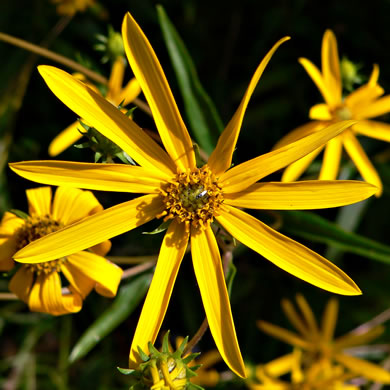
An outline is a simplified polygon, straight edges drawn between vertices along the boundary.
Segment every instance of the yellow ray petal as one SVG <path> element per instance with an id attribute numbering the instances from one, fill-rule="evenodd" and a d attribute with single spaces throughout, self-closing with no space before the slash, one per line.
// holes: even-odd
<path id="1" fill-rule="evenodd" d="M 179 224 L 174 220 L 170 225 L 167 232 L 164 237 L 156 267 L 150 287 L 142 310 L 131 346 L 129 360 L 129 367 L 136 367 L 141 361 L 138 352 L 138 346 L 145 352 L 148 353 L 148 342 L 154 343 L 165 315 L 178 271 L 187 247 L 189 235 L 186 231 L 184 223 Z"/>
<path id="2" fill-rule="evenodd" d="M 323 336 L 326 342 L 330 342 L 334 336 L 335 327 L 337 322 L 338 308 L 339 307 L 338 300 L 334 298 L 330 298 L 328 301 L 322 316 L 322 321 L 321 328 Z"/>
<path id="3" fill-rule="evenodd" d="M 25 224 L 25 220 L 21 218 L 10 212 L 6 211 L 3 216 L 0 225 L 0 239 L 7 239 L 11 237 L 17 230 Z"/>
<path id="4" fill-rule="evenodd" d="M 356 285 L 344 272 L 324 258 L 316 253 L 295 241 L 277 232 L 248 214 L 231 206 L 225 205 L 221 211 L 221 215 L 216 218 L 219 223 L 234 237 L 245 245 L 254 250 L 279 267 L 293 275 L 316 286 L 335 293 L 346 295 L 358 295 L 362 293 Z"/>
<path id="5" fill-rule="evenodd" d="M 309 115 L 310 119 L 314 120 L 327 121 L 332 119 L 332 115 L 327 104 L 323 103 L 319 104 L 317 104 L 311 107 L 309 113 Z"/>
<path id="6" fill-rule="evenodd" d="M 9 165 L 11 169 L 19 175 L 30 180 L 41 183 L 62 186 L 107 191 L 142 193 L 157 193 L 162 183 L 166 182 L 168 178 L 163 172 L 137 166 L 121 164 L 110 164 L 82 163 L 63 161 L 48 161 L 32 161 L 13 163 Z"/>
<path id="7" fill-rule="evenodd" d="M 68 260 L 73 266 L 75 268 L 92 280 L 96 282 L 95 290 L 101 295 L 112 298 L 116 295 L 123 271 L 121 268 L 102 257 L 90 252 L 82 251 L 68 256 Z"/>
<path id="8" fill-rule="evenodd" d="M 377 189 L 375 186 L 361 181 L 324 181 L 315 180 L 311 181 L 303 181 L 290 183 L 274 182 L 255 183 L 244 191 L 224 195 L 225 203 L 237 207 L 256 209 L 269 209 L 273 210 L 292 209 L 318 209 L 341 206 L 357 202 L 365 199 L 376 193 Z"/>
<path id="9" fill-rule="evenodd" d="M 322 69 L 323 79 L 326 86 L 332 98 L 332 105 L 336 105 L 341 102 L 342 94 L 342 88 L 340 70 L 340 65 L 338 53 L 337 44 L 336 38 L 334 34 L 331 30 L 326 30 L 323 37 L 322 46 Z"/>
<path id="10" fill-rule="evenodd" d="M 284 37 L 278 41 L 266 55 L 257 68 L 253 76 L 241 102 L 240 105 L 230 121 L 222 134 L 219 138 L 216 148 L 212 153 L 208 161 L 208 164 L 213 171 L 217 176 L 227 170 L 231 165 L 233 152 L 234 152 L 244 116 L 247 106 L 259 80 L 265 69 L 265 68 L 275 52 L 282 43 L 290 39 L 289 37 Z"/>
<path id="11" fill-rule="evenodd" d="M 48 152 L 51 157 L 54 157 L 61 153 L 68 148 L 73 145 L 83 136 L 82 133 L 84 130 L 78 120 L 70 125 L 59 134 L 53 139 L 49 146 Z M 81 130 L 82 132 L 78 131 Z"/>
<path id="12" fill-rule="evenodd" d="M 53 219 L 60 221 L 67 225 L 77 221 L 87 216 L 102 210 L 103 208 L 91 191 L 84 191 L 77 188 L 58 187 L 55 194 L 52 207 L 52 215 Z"/>
<path id="13" fill-rule="evenodd" d="M 298 293 L 296 296 L 296 301 L 299 308 L 307 325 L 308 325 L 309 331 L 312 335 L 316 336 L 317 335 L 319 331 L 316 319 L 314 314 L 309 305 L 307 301 L 304 297 L 303 295 Z"/>
<path id="14" fill-rule="evenodd" d="M 342 136 L 337 136 L 329 141 L 326 145 L 322 164 L 319 177 L 320 180 L 336 180 L 338 175 L 339 170 L 342 151 Z"/>
<path id="15" fill-rule="evenodd" d="M 11 270 L 14 266 L 15 264 L 13 260 L 13 256 L 15 252 L 16 254 L 17 248 L 17 243 L 16 239 L 12 237 L 13 238 L 0 239 L 0 271 L 7 271 Z"/>
<path id="16" fill-rule="evenodd" d="M 364 107 L 372 102 L 376 99 L 384 94 L 383 88 L 378 85 L 369 86 L 369 84 L 365 84 L 354 91 L 349 95 L 345 99 L 345 103 L 352 113 L 353 113 L 354 117 L 358 117 L 360 109 Z"/>
<path id="17" fill-rule="evenodd" d="M 217 243 L 210 226 L 202 231 L 198 231 L 193 227 L 191 231 L 191 250 L 194 269 L 197 281 L 201 294 L 203 304 L 210 329 L 217 347 L 223 359 L 232 371 L 241 377 L 245 377 L 245 369 L 238 343 L 233 321 L 220 255 Z"/>
<path id="18" fill-rule="evenodd" d="M 123 82 L 125 68 L 126 60 L 122 56 L 118 56 L 113 64 L 108 82 L 108 89 L 106 97 L 108 101 L 115 102 L 115 99 L 119 94 L 121 90 Z"/>
<path id="19" fill-rule="evenodd" d="M 313 81 L 316 85 L 323 97 L 327 104 L 333 109 L 333 100 L 332 91 L 330 91 L 324 80 L 322 75 L 318 68 L 310 61 L 305 58 L 299 58 L 299 61 Z"/>
<path id="20" fill-rule="evenodd" d="M 129 118 L 105 99 L 69 74 L 59 69 L 49 66 L 39 66 L 38 68 L 40 73 L 49 87 L 56 96 L 73 111 L 101 133 L 121 148 L 142 166 L 152 169 L 158 170 L 169 174 L 176 173 L 176 169 L 172 160 L 162 148 L 137 125 Z"/>
<path id="21" fill-rule="evenodd" d="M 131 67 L 135 76 L 139 83 L 152 111 L 155 122 L 163 143 L 166 149 L 180 170 L 192 169 L 196 167 L 195 156 L 191 139 L 179 112 L 168 83 L 164 73 L 153 49 L 143 32 L 129 13 L 125 15 L 122 27 L 122 34 L 126 53 Z"/>
<path id="22" fill-rule="evenodd" d="M 44 262 L 63 257 L 91 247 L 99 243 L 115 236 L 126 232 L 147 222 L 163 211 L 164 206 L 159 195 L 146 195 L 127 202 L 125 202 L 102 211 L 54 233 L 50 234 L 32 242 L 15 254 L 14 258 L 23 263 L 33 263 Z"/>
<path id="23" fill-rule="evenodd" d="M 45 312 L 45 307 L 41 298 L 41 291 L 43 283 L 45 279 L 45 275 L 46 274 L 42 273 L 41 274 L 37 276 L 35 281 L 28 295 L 27 300 L 28 305 L 30 310 L 32 311 L 41 312 Z"/>
<path id="24" fill-rule="evenodd" d="M 372 103 L 360 108 L 360 109 L 355 115 L 356 119 L 368 119 L 373 118 L 386 114 L 390 112 L 390 95 L 387 95 L 374 101 Z"/>
<path id="25" fill-rule="evenodd" d="M 309 351 L 314 349 L 315 346 L 299 336 L 297 334 L 285 329 L 273 324 L 269 323 L 265 321 L 260 320 L 257 321 L 257 325 L 261 330 L 269 335 L 285 342 L 289 344 Z"/>
<path id="26" fill-rule="evenodd" d="M 376 195 L 378 198 L 382 192 L 382 183 L 378 174 L 371 162 L 353 133 L 351 132 L 347 132 L 343 135 L 344 145 L 345 149 L 356 166 L 356 167 L 364 179 L 378 188 Z"/>
<path id="27" fill-rule="evenodd" d="M 379 66 L 376 64 L 374 64 L 373 67 L 373 69 L 368 82 L 367 84 L 370 86 L 373 86 L 377 84 L 379 77 Z"/>
<path id="28" fill-rule="evenodd" d="M 362 120 L 355 124 L 352 128 L 356 133 L 373 138 L 388 142 L 390 142 L 390 125 L 387 123 L 369 120 Z"/>
<path id="29" fill-rule="evenodd" d="M 30 189 L 26 190 L 26 194 L 28 202 L 29 212 L 30 215 L 37 215 L 42 216 L 51 215 L 51 204 L 52 194 L 51 187 L 37 187 L 39 188 Z"/>
<path id="30" fill-rule="evenodd" d="M 274 150 L 289 144 L 289 143 L 294 142 L 308 135 L 313 133 L 317 130 L 326 126 L 326 124 L 322 124 L 322 122 L 316 121 L 311 121 L 294 129 L 287 134 L 283 137 L 274 145 L 273 150 Z"/>
<path id="31" fill-rule="evenodd" d="M 131 102 L 141 93 L 141 88 L 138 82 L 135 78 L 132 78 L 126 85 L 119 94 L 115 99 L 114 101 L 118 106 L 121 102 L 123 106 L 127 105 Z"/>
<path id="32" fill-rule="evenodd" d="M 295 363 L 296 358 L 296 354 L 290 353 L 273 360 L 263 366 L 257 366 L 262 368 L 266 374 L 274 378 L 287 374 L 291 371 Z"/>
<path id="33" fill-rule="evenodd" d="M 332 138 L 336 136 L 355 123 L 355 121 L 343 121 L 329 126 L 317 131 L 314 133 L 278 149 L 250 160 L 232 168 L 223 174 L 220 179 L 224 192 L 228 193 L 241 191 L 245 189 L 262 178 L 286 166 L 308 154 L 324 144 Z"/>
<path id="34" fill-rule="evenodd" d="M 105 256 L 110 250 L 112 246 L 111 241 L 107 240 L 88 249 L 90 250 L 96 254 L 101 256 Z"/>
<path id="35" fill-rule="evenodd" d="M 281 306 L 284 313 L 289 320 L 291 324 L 295 327 L 295 329 L 299 331 L 304 338 L 308 338 L 308 330 L 307 326 L 298 314 L 294 307 L 294 306 L 291 301 L 287 299 L 283 299 L 281 302 Z"/>
<path id="36" fill-rule="evenodd" d="M 386 383 L 386 384 L 390 383 L 390 372 L 386 370 L 380 366 L 372 363 L 349 355 L 343 354 L 337 354 L 333 357 L 337 362 L 343 365 L 353 372 L 369 380 L 377 382 Z"/>
<path id="37" fill-rule="evenodd" d="M 300 177 L 310 165 L 313 161 L 319 154 L 323 150 L 324 146 L 321 146 L 312 152 L 308 154 L 302 158 L 296 161 L 291 164 L 283 171 L 282 178 L 282 182 L 292 182 L 299 179 Z"/>
<path id="38" fill-rule="evenodd" d="M 61 270 L 63 274 L 69 283 L 72 287 L 73 291 L 77 292 L 84 300 L 87 295 L 91 292 L 95 285 L 95 282 L 88 277 L 82 272 L 81 272 L 70 263 L 72 262 L 67 261 L 61 265 Z"/>
<path id="39" fill-rule="evenodd" d="M 25 266 L 21 266 L 14 275 L 10 281 L 9 286 L 9 290 L 18 296 L 18 298 L 27 303 L 29 295 L 33 282 L 34 277 L 34 273 Z"/>
<path id="40" fill-rule="evenodd" d="M 379 337 L 384 332 L 385 328 L 382 326 L 376 326 L 363 333 L 354 333 L 350 332 L 338 338 L 334 342 L 334 348 L 340 351 L 340 350 L 356 346 L 361 345 L 367 344 Z"/>

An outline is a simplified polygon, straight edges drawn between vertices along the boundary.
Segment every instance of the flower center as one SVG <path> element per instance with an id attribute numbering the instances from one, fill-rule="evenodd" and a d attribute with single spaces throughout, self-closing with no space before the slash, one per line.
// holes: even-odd
<path id="1" fill-rule="evenodd" d="M 338 120 L 347 120 L 352 119 L 352 114 L 350 110 L 347 106 L 343 105 L 334 109 L 333 114 Z"/>
<path id="2" fill-rule="evenodd" d="M 207 165 L 201 168 L 197 168 L 192 171 L 178 173 L 174 181 L 167 184 L 161 191 L 166 208 L 158 217 L 164 217 L 164 221 L 171 219 L 175 219 L 181 223 L 191 224 L 195 227 L 206 228 L 213 220 L 214 216 L 218 215 L 218 210 L 223 201 L 223 194 L 216 178 Z"/>
<path id="3" fill-rule="evenodd" d="M 16 235 L 17 247 L 16 249 L 19 250 L 34 241 L 48 234 L 56 231 L 63 227 L 63 224 L 50 218 L 49 216 L 36 216 L 28 218 L 23 226 L 17 231 Z M 54 271 L 60 271 L 60 265 L 67 260 L 64 258 L 43 263 L 31 264 L 25 264 L 24 266 L 32 272 L 36 273 L 38 275 L 42 273 L 48 274 Z"/>

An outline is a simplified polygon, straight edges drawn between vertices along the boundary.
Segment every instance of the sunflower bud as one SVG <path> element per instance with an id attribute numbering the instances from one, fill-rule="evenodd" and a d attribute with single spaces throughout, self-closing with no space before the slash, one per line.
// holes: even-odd
<path id="1" fill-rule="evenodd" d="M 117 32 L 109 25 L 108 28 L 108 32 L 107 36 L 99 34 L 97 36 L 98 43 L 94 46 L 95 50 L 99 51 L 103 53 L 102 62 L 106 63 L 109 61 L 115 62 L 118 57 L 125 57 L 125 53 L 121 33 Z"/>
<path id="2" fill-rule="evenodd" d="M 138 347 L 138 351 L 142 361 L 136 369 L 125 369 L 117 368 L 122 373 L 130 376 L 131 380 L 130 390 L 188 390 L 203 389 L 199 386 L 191 383 L 190 379 L 198 374 L 194 372 L 199 366 L 189 368 L 188 364 L 199 354 L 195 353 L 188 355 L 183 359 L 182 355 L 188 340 L 188 337 L 182 342 L 176 351 L 171 352 L 168 339 L 169 337 L 169 332 L 167 332 L 164 337 L 161 351 L 158 351 L 150 342 L 148 346 L 150 353 L 147 354 Z"/>

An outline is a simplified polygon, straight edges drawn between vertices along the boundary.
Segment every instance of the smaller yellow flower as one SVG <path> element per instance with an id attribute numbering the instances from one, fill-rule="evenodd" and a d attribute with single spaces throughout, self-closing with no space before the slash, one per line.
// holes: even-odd
<path id="1" fill-rule="evenodd" d="M 274 148 L 278 148 L 312 133 L 316 132 L 333 123 L 348 119 L 359 120 L 355 124 L 311 153 L 288 166 L 284 171 L 282 181 L 289 182 L 297 180 L 321 151 L 325 148 L 319 179 L 324 180 L 335 180 L 338 175 L 343 146 L 354 163 L 364 180 L 374 185 L 379 189 L 376 196 L 380 196 L 382 189 L 382 184 L 377 172 L 357 139 L 355 135 L 362 135 L 385 141 L 390 143 L 390 124 L 372 120 L 374 118 L 390 112 L 390 95 L 383 96 L 384 90 L 378 83 L 379 67 L 375 64 L 368 82 L 344 98 L 342 94 L 342 85 L 339 59 L 336 38 L 331 30 L 326 30 L 323 37 L 322 46 L 322 72 L 306 58 L 300 58 L 299 61 L 318 88 L 326 103 L 316 104 L 310 109 L 309 116 L 312 121 L 305 124 L 291 131 L 276 144 Z"/>
<path id="2" fill-rule="evenodd" d="M 26 263 L 20 266 L 10 281 L 9 289 L 28 305 L 32 311 L 49 313 L 55 315 L 60 315 L 79 311 L 82 306 L 82 300 L 94 289 L 103 296 L 115 297 L 122 273 L 121 269 L 103 257 L 109 250 L 111 246 L 110 241 L 106 241 L 93 247 L 88 251 L 83 251 L 51 261 L 31 264 Z M 29 216 L 25 219 L 9 212 L 4 214 L 0 227 L 0 270 L 7 271 L 12 269 L 15 264 L 12 258 L 17 251 L 37 239 L 98 212 L 104 209 L 91 192 L 77 189 L 58 187 L 53 200 L 50 186 L 26 190 L 29 208 Z M 62 288 L 60 273 L 70 282 L 68 287 Z"/>
<path id="3" fill-rule="evenodd" d="M 71 16 L 77 12 L 82 12 L 86 11 L 87 8 L 95 4 L 95 0 L 51 0 L 52 3 L 57 5 L 56 7 L 56 11 L 59 15 L 70 16 Z"/>
<path id="4" fill-rule="evenodd" d="M 116 107 L 120 105 L 124 107 L 130 103 L 140 94 L 141 90 L 138 82 L 133 78 L 122 88 L 126 64 L 126 60 L 122 57 L 118 57 L 113 65 L 107 87 L 107 92 L 105 98 Z M 66 149 L 76 143 L 83 135 L 80 131 L 83 128 L 77 120 L 65 129 L 57 136 L 52 141 L 49 146 L 48 152 L 50 156 L 54 157 L 61 153 Z M 85 83 L 85 76 L 78 73 L 73 76 Z M 92 84 L 86 83 L 91 89 L 100 94 L 99 90 Z"/>
<path id="5" fill-rule="evenodd" d="M 340 366 L 348 372 L 364 377 L 369 380 L 385 383 L 390 383 L 390 372 L 377 365 L 362 359 L 351 356 L 344 352 L 344 349 L 369 342 L 378 337 L 384 330 L 383 326 L 378 326 L 363 333 L 349 333 L 336 339 L 333 338 L 338 312 L 338 301 L 332 297 L 328 302 L 323 313 L 321 326 L 318 325 L 313 313 L 304 297 L 299 294 L 295 298 L 302 315 L 298 314 L 291 301 L 286 299 L 282 300 L 282 308 L 285 314 L 293 326 L 300 333 L 295 333 L 264 321 L 258 321 L 258 325 L 260 329 L 268 334 L 296 347 L 303 350 L 302 361 L 303 370 L 313 369 L 313 367 L 318 367 L 315 369 L 325 370 L 335 364 Z"/>

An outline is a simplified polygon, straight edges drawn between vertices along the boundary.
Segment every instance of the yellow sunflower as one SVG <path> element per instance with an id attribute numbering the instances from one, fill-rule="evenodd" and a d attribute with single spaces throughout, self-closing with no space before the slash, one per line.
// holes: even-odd
<path id="1" fill-rule="evenodd" d="M 90 251 L 84 251 L 63 256 L 48 262 L 24 263 L 15 273 L 9 283 L 9 289 L 28 305 L 30 310 L 58 315 L 77 312 L 81 309 L 83 299 L 94 289 L 101 295 L 109 297 L 115 297 L 123 270 L 103 257 L 111 247 L 110 241 L 104 241 L 90 248 Z M 103 209 L 93 194 L 89 191 L 83 191 L 78 189 L 61 187 L 57 189 L 53 200 L 50 186 L 26 190 L 30 215 L 25 219 L 9 212 L 4 213 L 0 227 L 0 270 L 11 270 L 14 266 L 13 255 L 31 242 L 91 215 Z M 68 280 L 69 286 L 62 288 L 60 273 Z"/>
<path id="2" fill-rule="evenodd" d="M 323 37 L 322 46 L 322 72 L 311 62 L 305 58 L 300 58 L 299 61 L 318 88 L 326 103 L 316 104 L 310 109 L 309 116 L 312 121 L 295 129 L 285 136 L 276 144 L 275 148 L 283 146 L 300 138 L 316 132 L 331 124 L 346 120 L 359 120 L 343 132 L 309 154 L 288 166 L 283 173 L 282 181 L 288 182 L 297 180 L 319 153 L 325 148 L 319 179 L 324 180 L 332 180 L 337 179 L 343 147 L 354 163 L 364 180 L 378 187 L 376 196 L 380 196 L 382 189 L 382 184 L 377 172 L 357 139 L 358 134 L 385 141 L 390 142 L 390 124 L 372 120 L 376 117 L 390 112 L 390 95 L 382 96 L 384 92 L 383 88 L 377 83 L 379 75 L 379 67 L 375 65 L 368 82 L 347 96 L 343 98 L 339 59 L 336 38 L 331 30 L 326 30 Z"/>
<path id="3" fill-rule="evenodd" d="M 305 369 L 309 369 L 314 366 L 318 370 L 324 371 L 335 364 L 356 375 L 364 377 L 369 380 L 385 383 L 390 383 L 390 372 L 375 364 L 359 358 L 350 355 L 344 351 L 344 349 L 364 344 L 371 341 L 378 337 L 384 330 L 383 326 L 378 326 L 363 333 L 350 333 L 336 339 L 333 338 L 337 319 L 338 309 L 338 301 L 332 297 L 328 302 L 323 313 L 321 326 L 319 326 L 311 309 L 304 297 L 299 294 L 296 297 L 296 301 L 301 313 L 299 314 L 295 309 L 292 303 L 286 299 L 282 301 L 282 307 L 285 314 L 298 333 L 295 333 L 264 321 L 258 321 L 258 325 L 260 329 L 268 334 L 296 347 L 303 350 L 301 362 Z"/>
<path id="4" fill-rule="evenodd" d="M 164 318 L 178 271 L 187 247 L 190 241 L 194 269 L 210 329 L 221 356 L 231 369 L 239 375 L 245 376 L 245 370 L 237 340 L 217 242 L 211 223 L 215 220 L 237 239 L 291 274 L 330 291 L 348 295 L 360 294 L 360 290 L 350 278 L 334 265 L 311 250 L 275 231 L 241 209 L 245 207 L 256 209 L 313 209 L 339 206 L 362 200 L 376 192 L 376 187 L 363 182 L 334 182 L 312 181 L 297 183 L 256 183 L 262 178 L 280 169 L 317 148 L 355 122 L 348 121 L 336 124 L 289 145 L 231 168 L 232 158 L 247 105 L 257 83 L 274 52 L 287 38 L 279 40 L 260 63 L 236 112 L 224 131 L 206 165 L 197 168 L 192 142 L 180 114 L 161 66 L 148 40 L 131 15 L 126 14 L 122 31 L 126 52 L 132 69 L 151 108 L 165 151 L 135 123 L 107 101 L 70 75 L 58 69 L 46 66 L 40 67 L 40 71 L 50 89 L 70 108 L 132 157 L 140 166 L 120 164 L 95 164 L 53 161 L 22 162 L 11 164 L 11 168 L 20 175 L 34 181 L 100 190 L 148 194 L 115 206 L 31 244 L 17 254 L 18 261 L 36 262 L 44 256 L 47 261 L 82 249 L 135 228 L 155 218 L 162 218 L 171 222 L 163 240 L 153 279 L 142 310 L 130 351 L 129 365 L 133 367 L 140 362 L 137 346 L 146 352 L 148 342 L 154 342 Z"/>
<path id="5" fill-rule="evenodd" d="M 116 106 L 120 106 L 125 107 L 130 103 L 140 94 L 141 90 L 138 82 L 133 78 L 122 88 L 126 63 L 126 61 L 123 57 L 119 56 L 113 64 L 107 87 L 107 91 L 105 98 L 111 103 Z M 54 138 L 49 147 L 48 152 L 50 156 L 54 157 L 63 152 L 64 150 L 73 145 L 83 136 L 83 129 L 79 122 L 80 121 L 75 121 Z M 87 79 L 81 74 L 73 75 L 85 83 Z M 86 83 L 93 90 L 98 93 L 100 93 L 98 88 L 92 84 Z"/>

